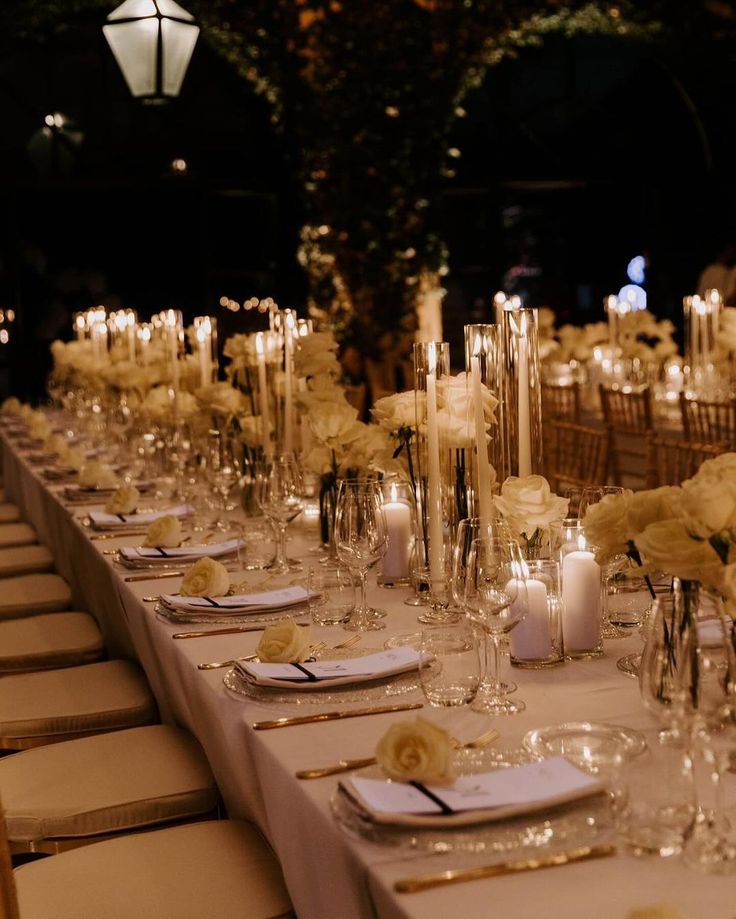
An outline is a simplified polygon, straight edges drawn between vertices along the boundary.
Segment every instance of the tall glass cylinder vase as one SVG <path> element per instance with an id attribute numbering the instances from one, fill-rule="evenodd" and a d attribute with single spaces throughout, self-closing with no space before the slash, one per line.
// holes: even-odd
<path id="1" fill-rule="evenodd" d="M 509 474 L 521 477 L 543 473 L 541 396 L 541 382 L 538 337 L 538 325 L 537 310 L 516 307 L 505 309 L 503 315 L 504 401 L 505 442 L 509 460 Z"/>
<path id="2" fill-rule="evenodd" d="M 475 436 L 475 450 L 471 452 L 471 466 L 470 475 L 472 484 L 466 517 L 476 516 L 490 519 L 493 515 L 491 496 L 495 483 L 504 479 L 507 475 L 508 461 L 505 448 L 501 326 L 486 324 L 472 324 L 464 326 L 465 348 L 465 366 L 473 428 Z M 493 411 L 489 395 L 498 403 Z"/>
<path id="3" fill-rule="evenodd" d="M 448 569 L 450 560 L 451 530 L 454 508 L 454 497 L 452 476 L 451 449 L 448 441 L 447 402 L 446 396 L 450 378 L 449 344 L 445 342 L 420 342 L 414 344 L 415 401 L 417 438 L 416 449 L 417 475 L 416 541 L 417 567 L 424 570 L 429 588 L 429 610 L 419 618 L 421 622 L 436 623 L 457 617 L 449 609 Z"/>
<path id="4" fill-rule="evenodd" d="M 218 374 L 217 319 L 213 317 L 207 316 L 194 317 L 193 324 L 193 339 L 191 343 L 193 353 L 198 362 L 199 374 L 199 385 L 203 387 L 211 384 L 217 380 Z"/>

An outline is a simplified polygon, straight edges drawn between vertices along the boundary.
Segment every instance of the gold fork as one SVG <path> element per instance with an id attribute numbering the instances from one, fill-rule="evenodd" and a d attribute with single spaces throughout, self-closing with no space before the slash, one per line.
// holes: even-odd
<path id="1" fill-rule="evenodd" d="M 356 759 L 343 759 L 334 765 L 320 768 L 300 770 L 295 773 L 297 779 L 316 779 L 346 772 L 376 764 L 375 756 Z M 488 745 L 498 738 L 499 734 L 495 729 L 489 729 L 471 740 L 464 743 L 455 738 L 451 739 L 452 746 L 456 749 L 479 749 Z"/>
<path id="2" fill-rule="evenodd" d="M 202 663 L 197 665 L 199 670 L 208 670 L 217 669 L 234 666 L 238 661 L 247 661 L 256 659 L 257 654 L 253 654 L 246 656 L 228 660 Z M 356 635 L 337 645 L 333 646 L 330 650 L 335 650 L 345 648 L 351 646 L 361 639 L 361 636 Z M 322 641 L 309 646 L 310 654 L 314 654 L 327 648 L 326 643 Z"/>

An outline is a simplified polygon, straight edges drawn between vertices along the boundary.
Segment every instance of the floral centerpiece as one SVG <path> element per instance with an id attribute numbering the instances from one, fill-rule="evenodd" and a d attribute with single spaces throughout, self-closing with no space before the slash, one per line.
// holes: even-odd
<path id="1" fill-rule="evenodd" d="M 538 474 L 523 477 L 511 476 L 504 481 L 499 495 L 494 496 L 494 506 L 515 537 L 519 539 L 526 558 L 530 559 L 538 557 L 541 550 L 548 542 L 548 529 L 552 524 L 561 522 L 568 512 L 569 500 L 553 494 L 547 480 Z"/>

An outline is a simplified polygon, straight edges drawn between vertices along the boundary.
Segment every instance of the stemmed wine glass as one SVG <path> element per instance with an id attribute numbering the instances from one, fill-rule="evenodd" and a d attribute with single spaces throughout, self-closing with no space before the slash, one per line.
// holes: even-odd
<path id="1" fill-rule="evenodd" d="M 491 714 L 515 714 L 526 709 L 523 701 L 510 699 L 499 679 L 501 637 L 509 632 L 526 616 L 528 609 L 525 569 L 514 551 L 514 544 L 497 537 L 481 537 L 473 540 L 468 557 L 465 580 L 463 604 L 470 620 L 482 627 L 486 638 L 486 650 L 487 670 L 478 695 L 473 706 L 474 710 Z"/>
<path id="2" fill-rule="evenodd" d="M 267 569 L 273 574 L 282 575 L 301 568 L 299 564 L 290 562 L 286 554 L 286 530 L 289 523 L 297 517 L 303 508 L 304 494 L 301 472 L 296 457 L 289 453 L 277 455 L 263 464 L 257 477 L 257 501 L 264 514 L 272 522 L 277 534 L 275 557 Z"/>
<path id="3" fill-rule="evenodd" d="M 379 630 L 385 627 L 378 612 L 366 607 L 366 579 L 368 569 L 385 554 L 387 547 L 387 528 L 381 491 L 375 481 L 362 482 L 353 480 L 343 480 L 339 486 L 335 522 L 335 541 L 338 558 L 360 577 L 360 599 L 358 607 L 343 628 L 353 631 Z"/>
<path id="4" fill-rule="evenodd" d="M 227 530 L 228 497 L 239 479 L 240 472 L 236 461 L 230 440 L 218 430 L 209 430 L 207 445 L 208 451 L 206 469 L 206 477 L 210 486 L 219 499 L 220 504 L 218 518 L 215 525 L 219 530 Z"/>

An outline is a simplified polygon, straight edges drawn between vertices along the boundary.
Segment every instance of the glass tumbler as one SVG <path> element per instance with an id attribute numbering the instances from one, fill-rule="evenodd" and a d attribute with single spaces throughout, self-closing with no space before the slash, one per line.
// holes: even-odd
<path id="1" fill-rule="evenodd" d="M 309 600 L 309 609 L 313 623 L 320 625 L 334 625 L 346 622 L 356 607 L 356 587 L 355 580 L 351 572 L 346 566 L 335 565 L 330 567 L 311 567 L 308 572 L 307 583 L 310 595 Z"/>
<path id="2" fill-rule="evenodd" d="M 465 624 L 460 625 L 432 626 L 422 630 L 420 648 L 423 655 L 420 665 L 420 680 L 423 692 L 430 705 L 441 707 L 455 707 L 468 704 L 474 700 L 479 688 L 481 673 L 479 647 L 473 628 Z"/>

